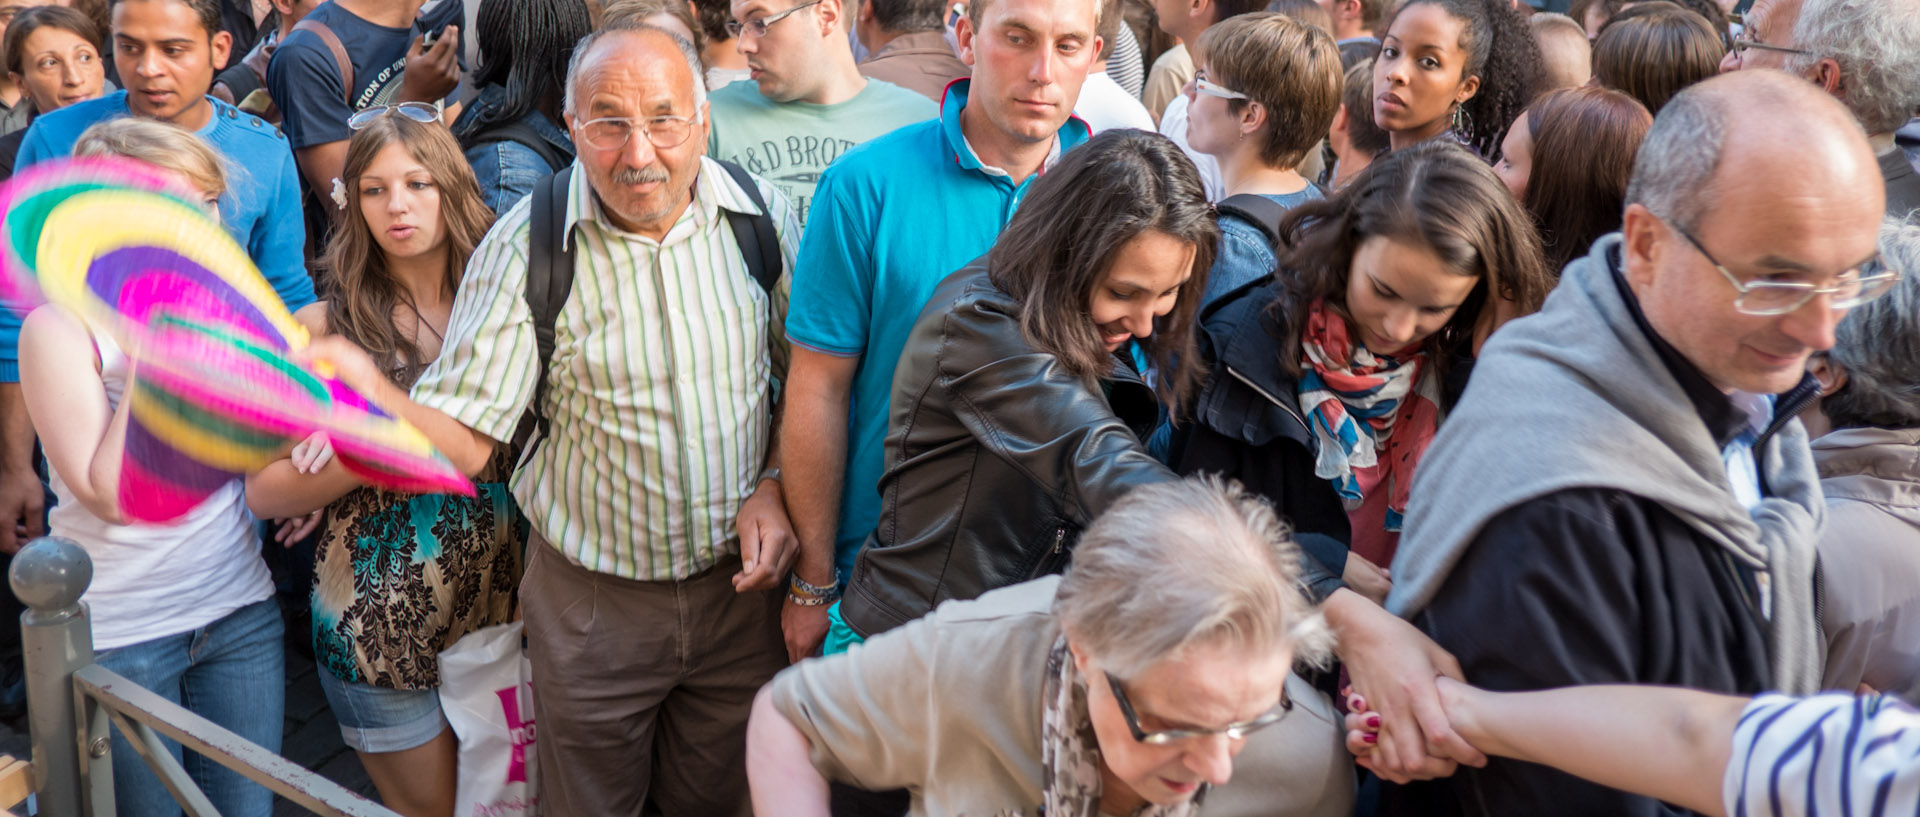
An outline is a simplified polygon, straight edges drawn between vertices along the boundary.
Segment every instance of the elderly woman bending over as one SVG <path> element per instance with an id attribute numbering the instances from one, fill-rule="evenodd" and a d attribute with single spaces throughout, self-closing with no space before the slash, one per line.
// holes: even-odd
<path id="1" fill-rule="evenodd" d="M 748 769 L 756 812 L 825 816 L 828 778 L 871 789 L 906 788 L 912 793 L 912 815 L 1174 816 L 1195 814 L 1210 787 L 1225 784 L 1247 740 L 1277 741 L 1287 746 L 1287 780 L 1271 780 L 1273 798 L 1303 803 L 1302 813 L 1321 813 L 1325 803 L 1350 802 L 1349 783 L 1327 753 L 1336 729 L 1328 703 L 1289 671 L 1295 660 L 1317 661 L 1325 654 L 1325 628 L 1298 589 L 1298 555 L 1281 522 L 1265 503 L 1211 478 L 1151 484 L 1127 494 L 1085 532 L 1068 573 L 995 591 L 973 601 L 945 603 L 930 615 L 877 637 L 845 654 L 800 663 L 776 676 L 755 702 L 749 733 Z"/>
<path id="2" fill-rule="evenodd" d="M 1920 705 L 1920 549 L 1920 226 L 1889 218 L 1881 230 L 1880 253 L 1886 268 L 1903 276 L 1886 296 L 1854 308 L 1836 327 L 1833 348 L 1808 362 L 1822 386 L 1820 399 L 1802 415 L 1827 503 L 1827 518 L 1819 543 L 1823 585 L 1822 627 L 1828 650 L 1822 688 L 1850 692 L 1862 684 Z"/>

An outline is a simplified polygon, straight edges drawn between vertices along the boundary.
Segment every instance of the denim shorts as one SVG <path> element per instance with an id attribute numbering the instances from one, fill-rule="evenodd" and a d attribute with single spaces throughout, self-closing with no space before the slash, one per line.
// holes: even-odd
<path id="1" fill-rule="evenodd" d="M 316 672 L 340 728 L 343 741 L 350 747 L 361 753 L 387 753 L 412 749 L 430 742 L 449 726 L 443 715 L 437 689 L 401 690 L 342 680 L 321 666 Z"/>

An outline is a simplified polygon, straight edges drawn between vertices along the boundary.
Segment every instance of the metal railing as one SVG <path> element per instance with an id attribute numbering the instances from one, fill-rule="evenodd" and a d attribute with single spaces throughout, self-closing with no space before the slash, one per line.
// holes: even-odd
<path id="1" fill-rule="evenodd" d="M 8 580 L 28 610 L 22 615 L 22 634 L 33 758 L 32 769 L 38 814 L 47 817 L 110 817 L 115 813 L 110 728 L 118 728 L 188 815 L 213 817 L 217 811 L 162 742 L 166 738 L 264 786 L 300 806 L 327 817 L 397 817 L 395 813 L 260 746 L 94 663 L 89 611 L 80 599 L 92 580 L 92 565 L 85 551 L 71 540 L 50 536 L 32 541 L 14 557 Z"/>

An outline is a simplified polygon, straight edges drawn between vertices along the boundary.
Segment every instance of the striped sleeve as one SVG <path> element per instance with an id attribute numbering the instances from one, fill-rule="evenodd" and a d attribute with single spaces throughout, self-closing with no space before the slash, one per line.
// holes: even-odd
<path id="1" fill-rule="evenodd" d="M 788 199 L 776 186 L 755 177 L 764 201 L 768 202 L 768 212 L 776 227 L 784 269 L 773 294 L 770 312 L 769 335 L 773 368 L 772 377 L 778 382 L 784 383 L 790 358 L 790 346 L 785 329 L 787 313 L 791 298 L 792 283 L 802 229 L 797 212 Z"/>
<path id="2" fill-rule="evenodd" d="M 1746 707 L 1736 728 L 1731 756 L 1723 783 L 1723 802 L 1730 817 L 1772 817 L 1877 815 L 1920 811 L 1920 713 L 1891 696 L 1852 697 L 1837 693 L 1804 698 L 1765 694 Z"/>
<path id="3" fill-rule="evenodd" d="M 442 350 L 410 391 L 414 402 L 441 411 L 470 428 L 500 442 L 509 442 L 537 386 L 534 367 L 537 349 L 532 317 L 525 300 L 530 195 L 500 220 L 477 247 L 458 288 Z"/>

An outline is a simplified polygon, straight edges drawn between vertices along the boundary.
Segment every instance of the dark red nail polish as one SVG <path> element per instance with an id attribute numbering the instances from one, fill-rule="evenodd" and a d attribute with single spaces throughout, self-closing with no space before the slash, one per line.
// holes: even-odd
<path id="1" fill-rule="evenodd" d="M 1379 729 L 1381 721 L 1379 714 L 1372 714 L 1367 717 L 1366 722 L 1369 728 L 1374 729 Z"/>
<path id="2" fill-rule="evenodd" d="M 1371 733 L 1362 734 L 1362 739 L 1365 743 L 1372 744 L 1377 743 L 1378 735 Z"/>

